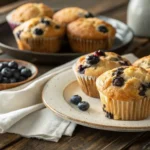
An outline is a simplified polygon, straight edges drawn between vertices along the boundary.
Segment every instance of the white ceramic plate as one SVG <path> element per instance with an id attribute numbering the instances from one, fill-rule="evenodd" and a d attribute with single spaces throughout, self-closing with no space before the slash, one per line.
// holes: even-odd
<path id="1" fill-rule="evenodd" d="M 94 128 L 106 130 L 119 131 L 137 132 L 144 131 L 150 131 L 150 116 L 148 119 L 137 121 L 124 121 L 114 120 L 106 118 L 104 113 L 102 110 L 100 100 L 95 98 L 92 98 L 84 94 L 79 87 L 72 69 L 67 70 L 67 71 L 57 75 L 48 82 L 44 87 L 42 96 L 44 104 L 59 116 L 65 119 L 75 122 L 75 123 Z M 80 111 L 77 107 L 69 102 L 70 96 L 77 94 L 81 96 L 83 100 L 89 102 L 90 106 L 89 110 L 84 112 Z"/>

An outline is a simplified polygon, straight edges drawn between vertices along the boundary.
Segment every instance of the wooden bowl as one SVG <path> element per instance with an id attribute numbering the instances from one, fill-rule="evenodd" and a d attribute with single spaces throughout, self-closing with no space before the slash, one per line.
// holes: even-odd
<path id="1" fill-rule="evenodd" d="M 12 83 L 0 83 L 0 90 L 3 90 L 15 87 L 26 83 L 32 80 L 37 76 L 38 72 L 38 70 L 36 66 L 31 63 L 25 61 L 14 59 L 0 59 L 0 63 L 3 62 L 7 62 L 14 61 L 18 63 L 18 65 L 23 66 L 24 66 L 29 69 L 31 70 L 32 74 L 32 76 L 25 80 L 20 82 Z"/>

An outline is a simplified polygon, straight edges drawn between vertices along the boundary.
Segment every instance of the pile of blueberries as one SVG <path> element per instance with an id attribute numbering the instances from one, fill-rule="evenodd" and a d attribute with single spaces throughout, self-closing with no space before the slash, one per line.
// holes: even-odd
<path id="1" fill-rule="evenodd" d="M 10 61 L 12 62 L 1 62 L 0 65 L 0 83 L 12 83 L 19 82 L 23 81 L 32 76 L 31 70 L 27 68 L 24 66 L 22 66 L 18 65 L 18 63 L 14 61 Z"/>
<path id="2" fill-rule="evenodd" d="M 80 110 L 84 111 L 88 110 L 90 106 L 88 102 L 84 101 L 83 102 L 81 96 L 77 95 L 73 95 L 70 100 L 70 102 L 76 105 L 77 105 Z"/>

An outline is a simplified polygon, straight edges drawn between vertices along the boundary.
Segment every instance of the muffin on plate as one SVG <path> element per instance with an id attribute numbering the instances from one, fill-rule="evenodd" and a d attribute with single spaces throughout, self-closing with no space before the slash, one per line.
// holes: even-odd
<path id="1" fill-rule="evenodd" d="M 57 52 L 60 50 L 62 39 L 65 33 L 65 28 L 57 23 L 55 22 L 51 19 L 47 17 L 39 17 L 28 20 L 27 22 L 26 22 L 15 28 L 14 32 L 13 32 L 18 45 L 19 49 L 24 50 L 28 50 L 38 52 L 52 53 Z"/>
<path id="2" fill-rule="evenodd" d="M 132 66 L 127 66 L 125 67 L 121 67 L 110 70 L 106 72 L 97 78 L 96 83 L 97 88 L 99 92 L 100 96 L 101 103 L 103 104 L 103 110 L 106 114 L 106 117 L 117 120 L 139 120 L 147 118 L 150 114 L 150 76 L 149 72 L 144 69 L 140 67 Z"/>
<path id="3" fill-rule="evenodd" d="M 42 17 L 46 16 L 52 18 L 53 12 L 53 10 L 49 7 L 46 5 L 42 3 L 29 3 L 25 4 L 12 11 L 12 12 L 8 14 L 6 18 L 11 28 L 13 29 L 17 26 L 28 20 L 32 18 L 38 17 Z"/>
<path id="4" fill-rule="evenodd" d="M 143 57 L 142 58 L 137 60 L 138 61 L 135 61 L 133 65 L 136 66 L 142 67 L 143 68 L 149 71 L 150 73 L 150 55 Z"/>
<path id="5" fill-rule="evenodd" d="M 53 19 L 60 23 L 61 24 L 66 25 L 73 21 L 74 21 L 79 18 L 87 18 L 94 17 L 93 14 L 92 14 L 89 12 L 81 8 L 77 7 L 69 7 L 62 9 L 57 12 L 53 15 Z"/>
<path id="6" fill-rule="evenodd" d="M 73 68 L 73 70 L 76 76 L 78 82 L 80 86 L 84 93 L 85 93 L 89 96 L 97 98 L 99 97 L 99 94 L 96 87 L 96 82 L 95 84 L 97 77 L 98 77 L 102 74 L 108 70 L 121 66 L 127 66 L 132 64 L 126 59 L 115 53 L 111 52 L 104 52 L 100 50 L 93 53 L 86 55 L 80 57 L 74 65 Z"/>
<path id="7" fill-rule="evenodd" d="M 103 49 L 108 49 L 112 48 L 115 36 L 116 30 L 109 24 L 104 21 L 97 18 L 81 18 L 71 23 L 67 26 L 67 33 L 71 48 L 72 48 L 74 52 L 86 53 L 96 51 L 94 50 Z"/>

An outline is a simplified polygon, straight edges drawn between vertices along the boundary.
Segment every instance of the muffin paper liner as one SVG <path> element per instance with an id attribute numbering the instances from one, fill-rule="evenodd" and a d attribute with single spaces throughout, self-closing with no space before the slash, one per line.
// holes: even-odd
<path id="1" fill-rule="evenodd" d="M 99 92 L 102 105 L 103 105 L 103 110 L 108 114 L 110 114 L 114 117 L 111 119 L 120 120 L 141 120 L 146 118 L 149 117 L 150 113 L 150 99 L 146 98 L 141 99 L 141 100 L 136 101 L 130 100 L 132 101 L 126 101 L 116 100 L 109 98 L 106 96 L 101 92 Z"/>
<path id="2" fill-rule="evenodd" d="M 14 10 L 10 12 L 6 17 L 6 19 L 11 29 L 13 30 L 18 26 L 21 24 L 21 23 L 13 21 L 12 17 L 11 19 L 11 14 L 12 14 Z"/>
<path id="3" fill-rule="evenodd" d="M 101 40 L 95 40 L 83 39 L 70 36 L 68 36 L 69 42 L 71 47 L 74 52 L 80 52 L 89 53 L 100 49 L 104 49 L 106 50 L 112 48 L 113 42 L 114 42 L 114 38 L 112 38 Z"/>
<path id="4" fill-rule="evenodd" d="M 75 64 L 73 67 L 73 70 L 77 79 L 78 82 L 83 92 L 87 95 L 95 98 L 99 98 L 99 94 L 96 87 L 96 79 L 97 79 L 96 77 L 88 76 L 78 73 L 75 69 Z"/>
<path id="5" fill-rule="evenodd" d="M 24 39 L 22 38 L 20 39 L 15 36 L 19 49 L 24 50 L 28 50 L 36 52 L 40 52 L 51 53 L 58 52 L 60 50 L 62 42 L 62 38 L 60 37 L 61 38 L 56 37 L 46 38 L 43 37 L 39 38 L 28 38 Z"/>

